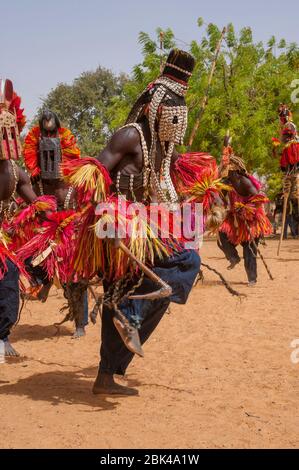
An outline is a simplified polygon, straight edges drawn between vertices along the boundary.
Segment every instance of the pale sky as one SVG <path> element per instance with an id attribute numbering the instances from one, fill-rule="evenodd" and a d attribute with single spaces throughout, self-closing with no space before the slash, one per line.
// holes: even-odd
<path id="1" fill-rule="evenodd" d="M 153 36 L 157 27 L 173 29 L 175 36 L 184 42 L 177 41 L 178 46 L 183 48 L 193 39 L 201 40 L 202 30 L 197 27 L 197 17 L 203 17 L 206 23 L 215 22 L 220 28 L 232 21 L 237 31 L 244 26 L 252 27 L 255 41 L 266 40 L 273 34 L 277 39 L 284 38 L 289 42 L 299 42 L 299 0 L 289 0 L 285 3 L 281 0 L 252 0 L 248 1 L 236 0 L 117 0 L 50 0 L 46 3 L 41 0 L 0 0 L 0 43 L 1 47 L 0 62 L 0 77 L 12 78 L 16 90 L 22 97 L 27 117 L 31 120 L 36 109 L 41 104 L 40 98 L 44 96 L 59 82 L 70 82 L 84 71 L 95 69 L 99 64 L 116 72 L 130 72 L 132 67 L 141 60 L 141 49 L 138 43 L 138 33 L 143 30 Z"/>

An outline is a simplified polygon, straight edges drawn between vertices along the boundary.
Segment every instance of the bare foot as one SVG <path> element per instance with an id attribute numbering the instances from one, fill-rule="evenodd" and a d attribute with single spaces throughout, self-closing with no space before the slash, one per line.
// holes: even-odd
<path id="1" fill-rule="evenodd" d="M 85 336 L 86 335 L 85 328 L 83 327 L 76 327 L 76 331 L 74 333 L 72 337 L 74 339 L 80 339 L 80 338 Z"/>
<path id="2" fill-rule="evenodd" d="M 13 347 L 8 340 L 4 342 L 4 346 L 5 356 L 8 357 L 19 357 L 20 355 Z"/>
<path id="3" fill-rule="evenodd" d="M 128 396 L 138 396 L 138 390 L 125 386 L 116 383 L 112 375 L 104 373 L 99 372 L 95 382 L 92 390 L 93 394 L 111 395 Z"/>

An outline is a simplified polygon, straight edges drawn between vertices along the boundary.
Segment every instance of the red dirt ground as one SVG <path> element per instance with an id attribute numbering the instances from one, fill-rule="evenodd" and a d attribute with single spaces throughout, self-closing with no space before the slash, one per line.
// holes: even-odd
<path id="1" fill-rule="evenodd" d="M 61 327 L 60 335 L 55 335 L 54 322 L 60 319 L 59 310 L 63 303 L 61 292 L 53 290 L 47 303 L 27 303 L 20 321 L 11 338 L 15 346 L 24 357 L 16 362 L 0 365 L 0 410 L 2 433 L 0 448 L 206 448 L 299 447 L 299 364 L 293 364 L 290 359 L 292 339 L 299 338 L 298 313 L 299 291 L 298 286 L 299 242 L 295 240 L 284 241 L 280 259 L 276 258 L 277 240 L 268 240 L 264 253 L 275 277 L 274 281 L 268 280 L 266 272 L 259 260 L 259 281 L 256 288 L 247 288 L 244 267 L 240 265 L 232 271 L 225 271 L 227 263 L 213 241 L 205 242 L 203 249 L 204 260 L 223 272 L 236 288 L 249 296 L 240 303 L 226 291 L 214 274 L 205 270 L 205 283 L 194 288 L 186 306 L 172 305 L 170 315 L 166 315 L 152 337 L 145 346 L 145 359 L 135 359 L 128 372 L 128 383 L 139 388 L 139 397 L 107 398 L 91 395 L 91 389 L 97 370 L 100 331 L 100 325 L 88 327 L 86 337 L 80 340 L 71 340 L 72 324 Z"/>

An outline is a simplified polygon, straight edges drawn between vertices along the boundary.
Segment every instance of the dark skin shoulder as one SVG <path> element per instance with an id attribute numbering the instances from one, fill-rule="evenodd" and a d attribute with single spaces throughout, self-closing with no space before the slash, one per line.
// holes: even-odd
<path id="1" fill-rule="evenodd" d="M 120 129 L 114 134 L 106 146 L 101 152 L 97 158 L 107 169 L 111 174 L 115 182 L 115 174 L 119 171 L 124 175 L 138 175 L 142 172 L 143 166 L 143 153 L 140 134 L 133 126 Z M 140 123 L 148 149 L 150 148 L 151 136 L 147 120 L 144 120 Z M 160 170 L 162 162 L 162 149 L 158 140 L 156 151 L 156 171 Z M 143 188 L 135 192 L 136 200 L 142 200 L 143 194 Z M 152 200 L 155 200 L 156 195 L 154 193 L 153 188 L 151 188 L 150 192 Z M 173 164 L 179 155 L 175 150 L 173 156 Z M 131 195 L 129 191 L 123 193 L 130 199 Z"/>
<path id="2" fill-rule="evenodd" d="M 115 182 L 116 178 L 116 173 L 120 171 L 122 175 L 138 175 L 142 172 L 143 166 L 143 154 L 139 132 L 133 127 L 133 126 L 127 128 L 119 129 L 111 138 L 107 145 L 102 151 L 97 158 L 108 170 L 110 173 L 113 181 Z M 135 192 L 136 200 L 141 201 L 143 198 L 143 189 L 141 188 Z M 126 191 L 122 191 L 125 196 L 130 200 L 131 196 L 129 189 Z"/>
<path id="3" fill-rule="evenodd" d="M 229 181 L 238 194 L 239 194 L 244 197 L 247 197 L 255 195 L 259 192 L 258 191 L 257 189 L 249 178 L 245 175 L 243 175 L 235 171 L 231 171 L 229 174 Z"/>
<path id="4" fill-rule="evenodd" d="M 13 171 L 11 162 L 8 160 L 0 161 L 0 200 L 8 200 L 12 196 L 15 184 Z M 30 178 L 24 170 L 17 166 L 16 167 L 17 177 L 18 179 L 17 188 L 17 193 L 23 198 L 26 203 L 32 203 L 37 197 L 31 186 Z"/>
<path id="5" fill-rule="evenodd" d="M 139 132 L 133 127 L 124 128 L 119 130 L 114 134 L 105 148 L 101 152 L 97 158 L 110 172 L 120 171 L 124 174 L 138 174 L 142 171 L 143 163 L 143 156 Z M 150 143 L 150 133 L 147 125 L 142 126 L 145 138 L 149 149 Z M 173 164 L 179 156 L 178 152 L 174 149 L 172 160 Z M 157 153 L 160 154 L 160 147 L 158 142 L 157 149 Z"/>
<path id="6" fill-rule="evenodd" d="M 143 159 L 142 150 L 140 140 L 140 136 L 137 130 L 133 127 L 119 129 L 111 138 L 106 147 L 101 152 L 97 158 L 110 172 L 121 171 L 125 174 L 138 174 L 142 171 Z"/>

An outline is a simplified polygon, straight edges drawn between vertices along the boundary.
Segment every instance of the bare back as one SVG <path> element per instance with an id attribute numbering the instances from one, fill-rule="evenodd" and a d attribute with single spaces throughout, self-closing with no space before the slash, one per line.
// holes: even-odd
<path id="1" fill-rule="evenodd" d="M 139 131 L 132 125 L 118 130 L 112 137 L 107 145 L 97 157 L 100 162 L 107 168 L 111 175 L 114 183 L 116 183 L 119 174 L 124 181 L 129 179 L 130 175 L 134 175 L 135 180 L 137 180 L 137 189 L 133 190 L 137 201 L 142 201 L 144 191 L 142 185 L 142 173 L 144 166 L 144 151 L 142 145 L 142 139 Z M 150 131 L 147 122 L 143 121 L 139 126 L 143 134 L 147 152 L 150 147 Z M 159 172 L 162 164 L 162 152 L 160 142 L 157 142 L 156 172 Z M 132 197 L 131 190 L 123 188 L 121 192 L 129 199 Z M 152 191 L 150 195 L 152 200 L 156 200 L 156 196 Z M 177 152 L 174 152 L 173 158 L 177 158 Z"/>
<path id="2" fill-rule="evenodd" d="M 247 197 L 252 196 L 258 193 L 257 189 L 252 182 L 246 175 L 242 175 L 235 171 L 231 171 L 229 175 L 229 179 L 233 187 L 236 191 L 239 194 L 244 197 Z"/>

